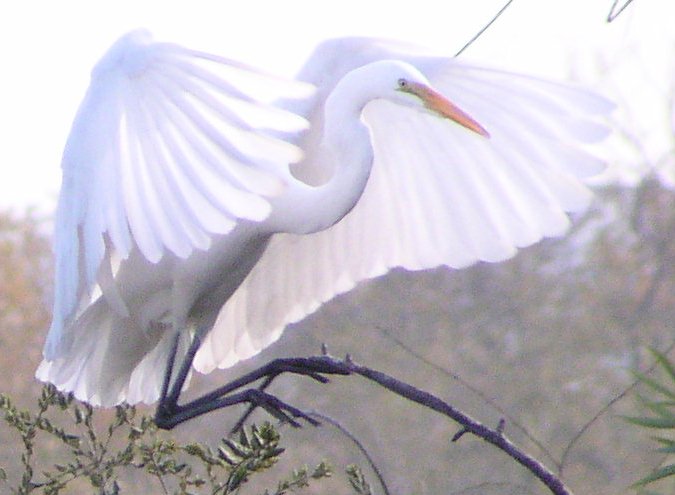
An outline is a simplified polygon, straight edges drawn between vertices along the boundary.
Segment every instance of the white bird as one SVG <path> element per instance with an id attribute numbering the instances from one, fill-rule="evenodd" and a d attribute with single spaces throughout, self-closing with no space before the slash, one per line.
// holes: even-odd
<path id="1" fill-rule="evenodd" d="M 171 350 L 178 338 L 176 361 L 193 361 L 187 350 L 194 341 L 194 368 L 203 373 L 230 366 L 252 356 L 279 338 L 286 325 L 299 321 L 332 297 L 398 266 L 414 271 L 440 266 L 463 268 L 481 260 L 495 262 L 512 257 L 518 248 L 564 233 L 570 222 L 565 212 L 583 211 L 592 196 L 582 180 L 603 171 L 603 163 L 585 151 L 584 145 L 604 139 L 608 130 L 596 120 L 611 111 L 612 103 L 586 89 L 473 65 L 394 42 L 372 39 L 340 39 L 321 43 L 298 76 L 298 82 L 285 82 L 221 57 L 151 40 L 145 31 L 135 31 L 120 39 L 94 68 L 90 86 L 74 122 L 62 159 L 63 179 L 55 225 L 56 280 L 53 320 L 36 377 L 95 405 L 158 401 L 174 361 Z"/>

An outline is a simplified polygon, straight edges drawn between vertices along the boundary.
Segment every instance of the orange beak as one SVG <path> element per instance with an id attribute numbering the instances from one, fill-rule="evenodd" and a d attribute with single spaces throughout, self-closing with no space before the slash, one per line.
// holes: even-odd
<path id="1" fill-rule="evenodd" d="M 441 116 L 449 119 L 476 133 L 488 138 L 491 136 L 484 127 L 483 127 L 475 120 L 441 94 L 425 85 L 413 83 L 409 83 L 411 92 L 418 96 L 424 103 L 426 107 Z"/>

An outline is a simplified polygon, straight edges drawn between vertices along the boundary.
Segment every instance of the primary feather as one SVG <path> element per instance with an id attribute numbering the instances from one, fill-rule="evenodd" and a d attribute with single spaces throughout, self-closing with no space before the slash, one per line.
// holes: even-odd
<path id="1" fill-rule="evenodd" d="M 212 234 L 226 234 L 242 219 L 260 221 L 268 216 L 270 207 L 266 197 L 277 195 L 285 188 L 279 171 L 274 170 L 300 158 L 298 150 L 246 122 L 247 113 L 260 115 L 262 104 L 227 80 L 228 72 L 252 79 L 259 77 L 239 64 L 169 44 L 152 42 L 145 31 L 135 31 L 119 40 L 93 70 L 91 84 L 74 122 L 63 156 L 63 180 L 56 220 L 56 300 L 53 326 L 48 339 L 46 357 L 51 360 L 60 354 L 61 328 L 73 320 L 79 304 L 86 304 L 104 258 L 106 238 L 117 257 L 126 259 L 135 244 L 151 262 L 158 262 L 167 250 L 184 259 L 195 249 L 208 249 Z M 279 130 L 295 131 L 303 122 L 287 112 Z M 277 116 L 282 112 L 268 107 L 267 112 Z"/>

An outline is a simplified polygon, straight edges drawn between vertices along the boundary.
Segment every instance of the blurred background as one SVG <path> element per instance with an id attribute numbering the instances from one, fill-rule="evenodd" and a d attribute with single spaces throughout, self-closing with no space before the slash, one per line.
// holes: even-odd
<path id="1" fill-rule="evenodd" d="M 334 355 L 351 354 L 356 361 L 432 392 L 492 427 L 504 417 L 508 436 L 563 477 L 575 493 L 611 494 L 635 492 L 630 485 L 662 461 L 644 432 L 626 423 L 619 415 L 640 413 L 630 369 L 649 370 L 653 360 L 646 347 L 669 351 L 675 341 L 675 61 L 674 6 L 637 0 L 612 24 L 604 22 L 612 2 L 515 0 L 506 12 L 462 57 L 511 70 L 581 82 L 616 100 L 618 108 L 611 118 L 615 136 L 596 152 L 609 162 L 609 172 L 594 184 L 598 199 L 564 239 L 543 242 L 498 265 L 482 264 L 458 272 L 442 269 L 413 274 L 396 271 L 335 299 L 306 320 L 287 329 L 280 342 L 251 361 L 195 380 L 189 395 L 205 391 L 275 357 L 317 354 L 323 342 Z M 33 377 L 49 322 L 51 290 L 51 217 L 58 189 L 60 152 L 93 63 L 116 36 L 142 24 L 161 38 L 230 55 L 290 76 L 320 38 L 353 34 L 400 38 L 456 53 L 505 2 L 417 2 L 248 2 L 114 2 L 31 2 L 32 8 L 0 6 L 0 50 L 6 74 L 0 83 L 3 176 L 0 195 L 0 392 L 10 394 L 21 407 L 32 407 L 41 387 Z M 511 494 L 546 493 L 543 487 L 504 454 L 471 436 L 449 443 L 458 427 L 450 421 L 396 397 L 357 377 L 335 378 L 328 387 L 291 375 L 278 379 L 271 390 L 289 402 L 333 417 L 365 444 L 394 493 Z M 350 493 L 341 471 L 349 463 L 367 464 L 349 439 L 327 426 L 281 431 L 289 454 L 268 478 L 302 464 L 328 459 L 337 470 L 334 479 L 307 493 Z M 197 419 L 171 432 L 179 439 L 217 443 L 243 411 L 232 409 Z M 19 467 L 17 437 L 0 423 L 0 463 L 10 477 Z M 122 481 L 123 493 L 163 493 L 159 486 L 132 476 Z M 267 478 L 243 493 L 263 493 Z M 59 462 L 46 447 L 45 462 Z"/>

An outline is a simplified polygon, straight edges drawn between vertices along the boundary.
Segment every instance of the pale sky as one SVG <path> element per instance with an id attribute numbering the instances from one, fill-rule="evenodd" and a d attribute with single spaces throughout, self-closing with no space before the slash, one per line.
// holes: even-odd
<path id="1" fill-rule="evenodd" d="M 91 67 L 117 37 L 138 26 L 148 28 L 157 39 L 225 55 L 291 77 L 319 40 L 332 37 L 354 35 L 403 39 L 453 54 L 483 26 L 506 0 L 336 0 L 249 0 L 245 2 L 226 0 L 115 0 L 28 0 L 21 2 L 5 2 L 0 9 L 0 59 L 3 67 L 0 82 L 0 160 L 3 170 L 0 182 L 0 208 L 20 209 L 34 204 L 47 213 L 54 207 L 60 182 L 60 157 L 73 116 L 87 86 Z M 675 76 L 675 1 L 635 0 L 612 25 L 604 22 L 613 0 L 515 0 L 507 11 L 462 57 L 492 66 L 559 79 L 574 78 L 597 89 L 620 103 L 616 118 L 623 126 L 642 133 L 649 153 L 658 154 L 666 148 L 666 103 Z"/>

